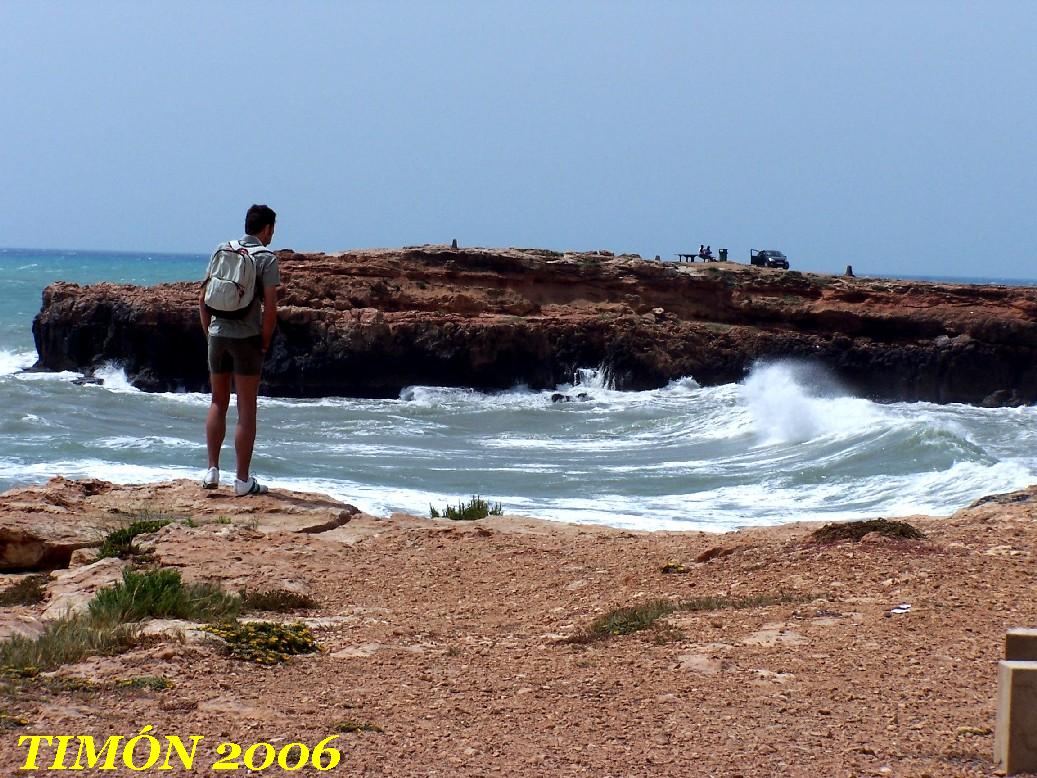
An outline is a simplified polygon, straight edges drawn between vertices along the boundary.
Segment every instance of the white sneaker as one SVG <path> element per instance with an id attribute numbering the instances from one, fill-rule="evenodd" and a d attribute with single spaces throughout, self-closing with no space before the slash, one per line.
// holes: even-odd
<path id="1" fill-rule="evenodd" d="M 219 469 L 215 467 L 210 467 L 202 478 L 202 487 L 206 489 L 214 489 L 218 487 L 220 482 L 220 478 Z"/>
<path id="2" fill-rule="evenodd" d="M 268 492 L 267 486 L 259 483 L 254 476 L 250 475 L 247 481 L 242 481 L 235 478 L 234 486 L 235 496 L 239 497 L 252 495 L 263 494 Z"/>

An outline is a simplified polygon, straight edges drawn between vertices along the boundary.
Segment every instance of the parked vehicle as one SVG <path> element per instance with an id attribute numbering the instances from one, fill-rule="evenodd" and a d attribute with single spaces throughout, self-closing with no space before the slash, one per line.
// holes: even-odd
<path id="1" fill-rule="evenodd" d="M 752 249 L 750 257 L 750 264 L 755 266 L 788 269 L 789 263 L 787 257 L 783 252 L 775 250 L 758 250 Z"/>

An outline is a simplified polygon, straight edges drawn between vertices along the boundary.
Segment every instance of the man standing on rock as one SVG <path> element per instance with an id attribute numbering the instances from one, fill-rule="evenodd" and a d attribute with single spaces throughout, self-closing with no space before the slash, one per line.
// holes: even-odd
<path id="1" fill-rule="evenodd" d="M 208 340 L 208 359 L 212 397 L 206 420 L 208 467 L 201 484 L 206 489 L 217 488 L 220 481 L 219 459 L 226 432 L 226 417 L 229 408 L 232 378 L 237 400 L 237 421 L 234 438 L 237 470 L 234 485 L 234 496 L 262 494 L 269 490 L 249 472 L 256 435 L 257 400 L 263 359 L 270 346 L 277 320 L 277 289 L 280 279 L 277 257 L 267 248 L 274 234 L 276 214 L 268 205 L 253 205 L 247 210 L 244 236 L 238 240 L 220 244 L 212 256 L 199 299 L 200 320 Z"/>

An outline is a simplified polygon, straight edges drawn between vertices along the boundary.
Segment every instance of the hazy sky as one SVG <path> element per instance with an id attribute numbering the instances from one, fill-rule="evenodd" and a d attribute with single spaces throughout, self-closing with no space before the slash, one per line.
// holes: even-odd
<path id="1" fill-rule="evenodd" d="M 238 235 L 247 204 L 267 201 L 280 215 L 274 246 L 318 250 L 458 241 L 463 245 L 606 249 L 669 257 L 707 242 L 744 262 L 751 248 L 780 248 L 799 269 L 883 273 L 1036 277 L 1037 147 L 1037 2 L 829 2 L 665 2 L 492 1 L 450 2 L 24 2 L 0 0 L 0 245 L 206 252 L 219 240 Z"/>

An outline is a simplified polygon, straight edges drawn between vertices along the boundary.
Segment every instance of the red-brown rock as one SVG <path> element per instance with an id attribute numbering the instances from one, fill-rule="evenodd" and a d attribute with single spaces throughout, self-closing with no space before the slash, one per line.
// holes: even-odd
<path id="1" fill-rule="evenodd" d="M 577 367 L 604 367 L 617 389 L 653 389 L 684 375 L 707 385 L 737 381 L 760 359 L 799 358 L 828 366 L 854 391 L 874 398 L 1006 405 L 1037 401 L 1037 289 L 945 284 L 809 274 L 724 263 L 676 266 L 633 257 L 511 249 L 460 249 L 426 246 L 396 250 L 355 251 L 336 255 L 279 253 L 283 278 L 279 330 L 264 370 L 264 394 L 283 396 L 397 396 L 402 388 L 416 384 L 502 389 L 521 383 L 540 389 L 570 381 Z M 197 320 L 197 284 L 183 283 L 150 287 L 56 283 L 45 289 L 42 308 L 33 325 L 41 369 L 90 371 L 111 360 L 123 365 L 132 383 L 145 390 L 204 390 L 207 385 L 204 337 Z"/>

